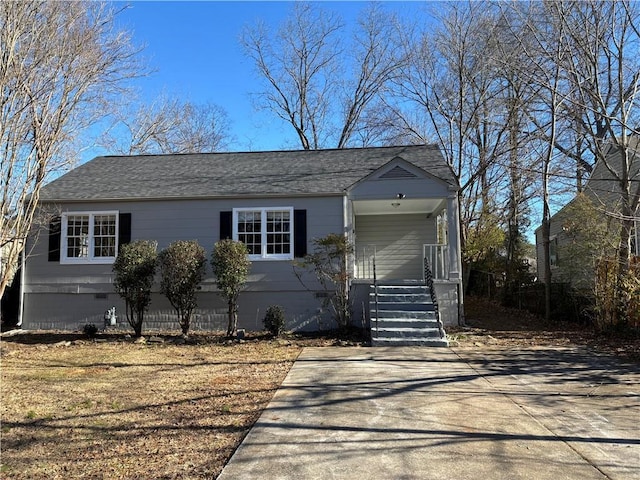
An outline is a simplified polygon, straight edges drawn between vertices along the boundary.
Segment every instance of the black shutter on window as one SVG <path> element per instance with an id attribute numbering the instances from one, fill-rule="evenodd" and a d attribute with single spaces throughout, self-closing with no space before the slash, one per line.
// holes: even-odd
<path id="1" fill-rule="evenodd" d="M 220 233 L 219 240 L 227 239 L 231 239 L 233 230 L 232 221 L 232 211 L 220 211 Z"/>
<path id="2" fill-rule="evenodd" d="M 48 259 L 48 261 L 59 262 L 60 260 L 61 229 L 61 217 L 57 216 L 50 222 L 49 231 Z"/>
<path id="3" fill-rule="evenodd" d="M 118 244 L 120 246 L 131 242 L 131 213 L 119 213 L 119 221 Z"/>
<path id="4" fill-rule="evenodd" d="M 298 258 L 303 257 L 307 254 L 307 227 L 306 210 L 294 210 L 294 257 Z"/>

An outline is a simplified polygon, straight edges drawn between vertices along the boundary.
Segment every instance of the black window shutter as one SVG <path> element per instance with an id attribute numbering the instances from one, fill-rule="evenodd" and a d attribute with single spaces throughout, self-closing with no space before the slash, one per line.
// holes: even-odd
<path id="1" fill-rule="evenodd" d="M 119 226 L 118 245 L 120 246 L 131 242 L 131 213 L 119 213 Z"/>
<path id="2" fill-rule="evenodd" d="M 57 216 L 50 222 L 49 231 L 48 261 L 56 262 L 60 261 L 61 229 L 61 217 Z"/>
<path id="3" fill-rule="evenodd" d="M 294 210 L 294 257 L 298 258 L 303 257 L 307 254 L 307 219 L 306 210 Z"/>
<path id="4" fill-rule="evenodd" d="M 220 211 L 220 233 L 219 240 L 227 239 L 231 239 L 233 230 L 232 221 L 232 211 Z"/>

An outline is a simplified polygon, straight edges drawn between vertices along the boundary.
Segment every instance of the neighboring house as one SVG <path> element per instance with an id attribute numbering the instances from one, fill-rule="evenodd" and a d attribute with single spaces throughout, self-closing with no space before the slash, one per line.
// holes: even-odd
<path id="1" fill-rule="evenodd" d="M 88 323 L 101 324 L 105 310 L 115 305 L 120 322 L 124 322 L 124 303 L 114 291 L 112 265 L 121 244 L 136 239 L 157 240 L 159 251 L 178 239 L 196 240 L 210 253 L 216 241 L 227 237 L 243 241 L 249 248 L 252 265 L 248 283 L 239 301 L 239 328 L 262 330 L 262 318 L 269 305 L 281 305 L 286 311 L 288 330 L 315 330 L 334 326 L 322 305 L 323 293 L 318 284 L 309 292 L 294 274 L 292 261 L 313 251 L 313 240 L 334 233 L 344 233 L 355 243 L 356 253 L 349 261 L 355 322 L 370 320 L 368 295 L 373 276 L 373 262 L 375 256 L 377 279 L 382 282 L 423 283 L 425 255 L 431 264 L 443 323 L 458 324 L 461 269 L 459 239 L 458 182 L 436 146 L 413 146 L 328 150 L 97 157 L 45 186 L 39 195 L 43 207 L 57 206 L 60 216 L 48 233 L 28 247 L 30 254 L 25 264 L 23 328 L 47 328 L 77 329 Z M 210 265 L 192 325 L 196 328 L 211 329 L 224 328 L 227 308 L 217 293 Z M 144 328 L 176 328 L 175 315 L 167 300 L 158 292 L 157 283 Z"/>
<path id="2" fill-rule="evenodd" d="M 597 163 L 583 190 L 582 205 L 580 195 L 576 197 L 551 217 L 550 232 L 550 257 L 552 282 L 565 282 L 581 287 L 589 287 L 593 282 L 594 262 L 599 252 L 588 252 L 575 246 L 572 251 L 580 253 L 579 258 L 567 258 L 569 242 L 581 242 L 580 237 L 572 237 L 569 225 L 575 225 L 582 228 L 584 236 L 589 237 L 596 233 L 589 231 L 589 221 L 594 225 L 593 213 L 584 209 L 584 200 L 589 203 L 601 223 L 600 227 L 607 231 L 604 235 L 614 242 L 619 238 L 620 225 L 616 218 L 620 210 L 621 187 L 616 177 L 621 171 L 622 157 L 619 151 L 612 144 L 606 154 L 606 161 Z M 630 156 L 631 163 L 630 176 L 632 195 L 640 196 L 640 154 L 637 138 L 632 138 Z M 543 281 L 545 272 L 542 231 L 540 226 L 536 231 L 537 270 L 539 279 Z M 640 208 L 636 208 L 634 216 L 635 227 L 632 233 L 631 244 L 631 255 L 640 256 Z M 583 218 L 576 217 L 584 214 Z"/>

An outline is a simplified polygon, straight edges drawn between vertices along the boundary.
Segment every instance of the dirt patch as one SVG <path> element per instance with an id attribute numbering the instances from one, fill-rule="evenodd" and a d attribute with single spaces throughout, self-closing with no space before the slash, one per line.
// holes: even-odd
<path id="1" fill-rule="evenodd" d="M 467 327 L 449 327 L 447 332 L 453 345 L 482 347 L 487 346 L 510 348 L 523 348 L 541 346 L 582 346 L 598 352 L 615 355 L 624 360 L 640 363 L 640 333 L 636 331 L 614 332 L 599 332 L 588 326 L 565 322 L 547 323 L 541 318 L 527 312 L 503 307 L 497 303 L 476 297 L 468 297 L 465 301 Z"/>

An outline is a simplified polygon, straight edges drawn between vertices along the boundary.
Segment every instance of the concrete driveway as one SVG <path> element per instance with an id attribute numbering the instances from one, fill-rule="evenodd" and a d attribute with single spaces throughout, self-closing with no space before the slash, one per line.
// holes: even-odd
<path id="1" fill-rule="evenodd" d="M 608 357 L 601 357 L 580 349 L 537 348 L 514 350 L 467 348 L 442 349 L 414 347 L 366 348 L 305 348 L 271 402 L 218 479 L 472 479 L 477 480 L 512 479 L 640 479 L 640 373 L 637 365 L 624 365 Z"/>

